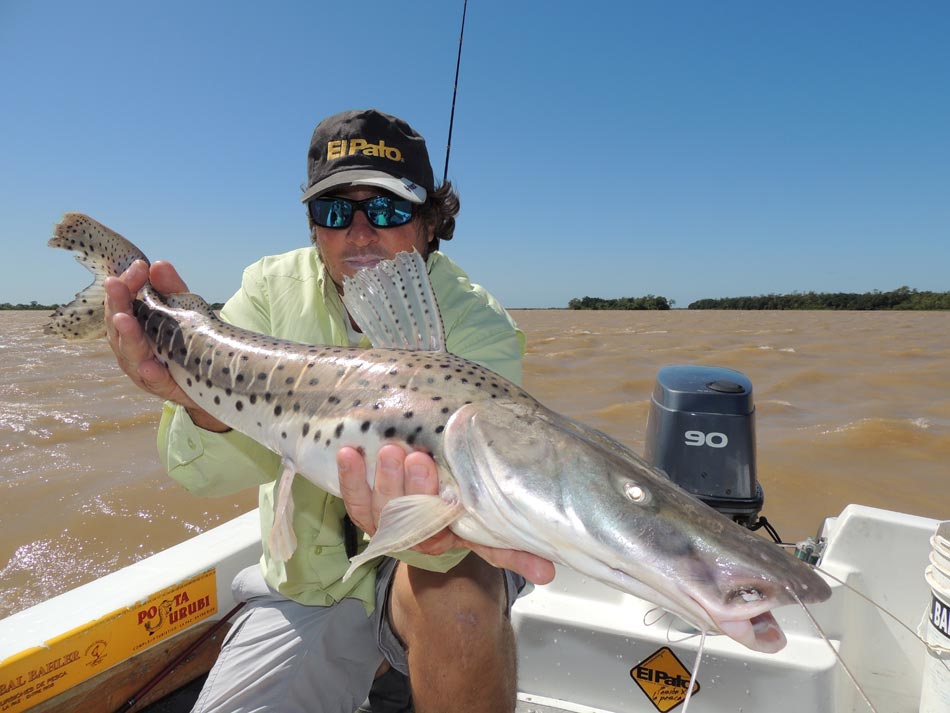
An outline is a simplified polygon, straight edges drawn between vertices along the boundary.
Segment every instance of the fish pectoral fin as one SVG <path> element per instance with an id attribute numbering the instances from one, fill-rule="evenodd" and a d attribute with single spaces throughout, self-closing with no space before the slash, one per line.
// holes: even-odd
<path id="1" fill-rule="evenodd" d="M 293 528 L 293 522 L 294 504 L 292 498 L 292 485 L 297 469 L 289 462 L 283 461 L 283 470 L 278 487 L 276 501 L 274 509 L 274 519 L 268 541 L 271 554 L 282 562 L 288 561 L 296 549 L 297 541 Z"/>
<path id="2" fill-rule="evenodd" d="M 408 495 L 391 500 L 382 511 L 377 531 L 372 537 L 367 549 L 351 559 L 351 564 L 343 578 L 344 583 L 359 566 L 374 558 L 409 549 L 439 532 L 457 519 L 464 510 L 459 502 L 447 502 L 437 495 Z"/>

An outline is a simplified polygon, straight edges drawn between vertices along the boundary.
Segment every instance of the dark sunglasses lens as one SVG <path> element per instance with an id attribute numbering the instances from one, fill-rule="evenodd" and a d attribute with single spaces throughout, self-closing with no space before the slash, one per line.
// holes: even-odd
<path id="1" fill-rule="evenodd" d="M 377 227 L 393 227 L 403 225 L 412 219 L 412 203 L 407 200 L 392 198 L 388 196 L 378 196 L 362 202 L 362 206 L 370 223 Z"/>
<path id="2" fill-rule="evenodd" d="M 308 208 L 312 219 L 318 226 L 335 229 L 347 228 L 351 223 L 355 210 L 363 210 L 372 225 L 383 228 L 400 226 L 409 222 L 413 216 L 413 205 L 410 201 L 386 196 L 377 196 L 360 202 L 354 202 L 341 198 L 316 198 L 308 202 Z"/>
<path id="3" fill-rule="evenodd" d="M 348 227 L 352 220 L 354 206 L 351 202 L 341 199 L 328 199 L 319 198 L 311 200 L 308 204 L 311 217 L 316 224 L 322 227 L 337 229 Z"/>

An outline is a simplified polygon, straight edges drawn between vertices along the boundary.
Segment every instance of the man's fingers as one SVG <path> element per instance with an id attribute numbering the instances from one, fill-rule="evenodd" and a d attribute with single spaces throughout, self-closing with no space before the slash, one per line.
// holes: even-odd
<path id="1" fill-rule="evenodd" d="M 405 467 L 406 453 L 400 446 L 391 443 L 383 446 L 378 453 L 373 490 L 372 505 L 372 510 L 374 526 L 378 525 L 381 512 L 388 502 L 395 498 L 401 497 L 407 493 L 405 487 L 407 479 Z"/>
<path id="2" fill-rule="evenodd" d="M 166 261 L 156 261 L 151 267 L 149 273 L 149 279 L 154 288 L 164 294 L 169 294 L 189 291 L 187 285 L 179 275 L 173 265 Z"/>
<path id="3" fill-rule="evenodd" d="M 417 451 L 409 454 L 405 457 L 405 494 L 421 494 L 434 495 L 439 493 L 438 470 L 432 457 L 426 453 Z"/>
<path id="4" fill-rule="evenodd" d="M 365 460 L 362 454 L 354 448 L 344 447 L 337 452 L 337 461 L 341 494 L 351 519 L 361 529 L 371 535 L 375 533 L 376 529 L 372 511 L 373 494 L 368 484 L 366 475 Z"/>

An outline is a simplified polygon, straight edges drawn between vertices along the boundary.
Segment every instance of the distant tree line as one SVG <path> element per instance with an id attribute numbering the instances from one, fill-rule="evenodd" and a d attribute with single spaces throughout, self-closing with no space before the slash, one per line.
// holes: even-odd
<path id="1" fill-rule="evenodd" d="M 865 293 L 818 293 L 814 292 L 785 294 L 776 294 L 699 300 L 689 304 L 687 309 L 780 310 L 950 310 L 950 292 L 940 292 L 920 291 L 903 286 L 895 290 L 886 292 L 876 291 Z"/>
<path id="2" fill-rule="evenodd" d="M 49 305 L 41 304 L 36 301 L 32 301 L 28 304 L 20 303 L 15 304 L 7 302 L 0 303 L 0 310 L 44 310 L 51 311 L 56 309 L 60 305 L 56 304 Z"/>
<path id="3" fill-rule="evenodd" d="M 664 297 L 649 294 L 641 297 L 625 297 L 610 299 L 597 298 L 586 296 L 580 299 L 576 298 L 569 300 L 568 308 L 574 310 L 669 310 L 675 302 Z"/>

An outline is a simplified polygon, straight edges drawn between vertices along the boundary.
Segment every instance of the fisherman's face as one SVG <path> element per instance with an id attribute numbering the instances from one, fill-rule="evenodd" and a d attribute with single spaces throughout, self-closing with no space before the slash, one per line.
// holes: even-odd
<path id="1" fill-rule="evenodd" d="M 374 266 L 382 260 L 391 259 L 399 252 L 416 250 L 424 257 L 428 256 L 429 244 L 433 239 L 433 231 L 416 215 L 406 224 L 394 227 L 378 228 L 372 225 L 363 211 L 357 210 L 349 227 L 337 229 L 312 226 L 314 241 L 324 264 L 337 288 L 341 293 L 344 277 L 353 275 L 361 268 Z M 385 190 L 364 186 L 352 186 L 333 191 L 330 195 L 358 201 L 380 195 L 389 195 Z"/>

